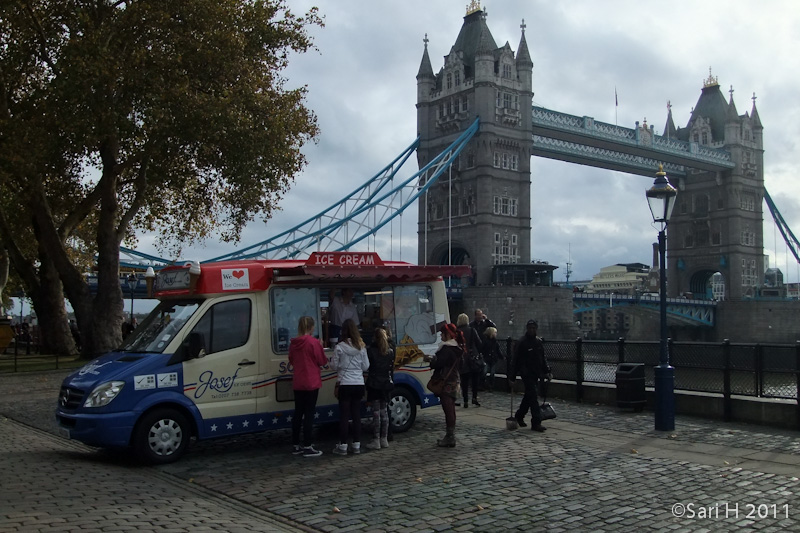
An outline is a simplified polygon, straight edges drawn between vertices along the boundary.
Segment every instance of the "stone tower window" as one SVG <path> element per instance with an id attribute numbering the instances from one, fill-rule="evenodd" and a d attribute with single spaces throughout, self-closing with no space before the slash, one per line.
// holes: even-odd
<path id="1" fill-rule="evenodd" d="M 446 83 L 447 89 L 452 89 L 453 83 L 452 74 L 450 73 L 448 73 L 446 77 Z"/>
<path id="2" fill-rule="evenodd" d="M 749 193 L 742 193 L 740 197 L 740 207 L 742 210 L 754 212 L 755 210 L 755 198 L 753 194 Z"/>
<path id="3" fill-rule="evenodd" d="M 507 64 L 503 64 L 503 68 L 502 77 L 505 79 L 511 79 L 512 77 L 512 69 L 511 65 Z"/>
<path id="4" fill-rule="evenodd" d="M 455 86 L 460 86 L 461 84 L 461 74 L 459 70 L 454 71 Z"/>

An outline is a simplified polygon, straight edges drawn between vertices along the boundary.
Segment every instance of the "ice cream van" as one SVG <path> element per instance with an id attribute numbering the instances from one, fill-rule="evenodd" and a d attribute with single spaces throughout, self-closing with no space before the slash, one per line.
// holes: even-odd
<path id="1" fill-rule="evenodd" d="M 101 356 L 66 377 L 61 386 L 56 414 L 59 426 L 70 438 L 101 448 L 131 448 L 143 462 L 154 464 L 173 462 L 183 456 L 192 437 L 199 440 L 291 427 L 294 405 L 291 365 L 288 360 L 289 338 L 296 336 L 299 317 L 312 316 L 316 323 L 315 335 L 322 341 L 329 359 L 332 353 L 328 312 L 331 301 L 346 290 L 353 295 L 363 338 L 368 345 L 376 328 L 387 328 L 395 346 L 394 389 L 390 396 L 391 425 L 399 433 L 414 425 L 417 409 L 438 405 L 438 399 L 425 389 L 432 371 L 422 358 L 438 349 L 438 325 L 450 319 L 444 277 L 457 280 L 469 274 L 469 266 L 419 266 L 397 261 L 383 261 L 376 253 L 315 252 L 306 260 L 242 260 L 166 267 L 148 281 L 150 294 L 159 300 L 158 305 L 124 341 L 118 350 Z M 321 370 L 323 383 L 315 415 L 316 424 L 338 421 L 339 413 L 334 391 L 336 373 L 327 366 Z"/>

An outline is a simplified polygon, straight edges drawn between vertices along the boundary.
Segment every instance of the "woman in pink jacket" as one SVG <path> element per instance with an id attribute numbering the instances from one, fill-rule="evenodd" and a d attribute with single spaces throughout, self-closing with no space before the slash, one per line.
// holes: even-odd
<path id="1" fill-rule="evenodd" d="M 322 386 L 321 375 L 321 370 L 328 362 L 320 340 L 312 336 L 315 323 L 312 317 L 304 316 L 299 319 L 298 328 L 298 336 L 291 339 L 288 358 L 293 368 L 293 387 L 295 402 L 295 410 L 292 424 L 293 454 L 308 457 L 316 457 L 322 455 L 322 451 L 315 449 L 312 443 L 312 431 L 315 411 L 319 390 Z M 303 429 L 303 447 L 300 443 L 300 435 L 301 425 Z"/>

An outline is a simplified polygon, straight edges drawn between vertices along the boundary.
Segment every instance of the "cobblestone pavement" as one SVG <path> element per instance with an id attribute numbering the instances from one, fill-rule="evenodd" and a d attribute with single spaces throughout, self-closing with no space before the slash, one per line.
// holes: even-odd
<path id="1" fill-rule="evenodd" d="M 0 413 L 9 418 L 0 425 L 2 484 L 0 491 L 0 531 L 101 530 L 147 529 L 165 526 L 168 531 L 265 531 L 282 530 L 351 531 L 800 531 L 800 501 L 797 476 L 800 471 L 800 444 L 798 432 L 678 416 L 674 433 L 654 432 L 652 413 L 633 413 L 606 406 L 553 401 L 560 418 L 547 423 L 549 430 L 542 435 L 523 428 L 510 432 L 505 427 L 510 397 L 504 393 L 482 393 L 480 408 L 458 409 L 457 449 L 435 448 L 444 426 L 440 408 L 421 410 L 413 430 L 396 436 L 388 449 L 344 457 L 331 455 L 334 437 L 329 428 L 318 428 L 318 444 L 326 453 L 317 459 L 290 456 L 287 431 L 197 443 L 179 463 L 152 468 L 132 466 L 125 455 L 93 450 L 57 437 L 52 411 L 63 371 L 33 375 L 0 375 Z"/>

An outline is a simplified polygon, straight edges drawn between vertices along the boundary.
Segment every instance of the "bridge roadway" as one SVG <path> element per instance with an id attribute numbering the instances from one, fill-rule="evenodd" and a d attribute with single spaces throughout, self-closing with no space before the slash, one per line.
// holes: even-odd
<path id="1" fill-rule="evenodd" d="M 660 313 L 660 300 L 658 296 L 632 296 L 617 294 L 603 294 L 573 293 L 573 313 L 576 314 L 587 311 L 617 307 L 636 307 L 657 313 Z M 688 325 L 714 327 L 717 302 L 709 300 L 678 298 L 667 298 L 667 313 L 669 322 L 678 322 Z"/>
<path id="2" fill-rule="evenodd" d="M 652 413 L 634 413 L 610 407 L 553 400 L 559 419 L 548 422 L 544 435 L 523 428 L 511 432 L 504 427 L 510 400 L 508 393 L 481 393 L 481 408 L 458 409 L 457 449 L 438 449 L 433 444 L 444 428 L 440 408 L 423 409 L 413 430 L 396 436 L 388 449 L 346 457 L 332 456 L 333 432 L 318 428 L 318 445 L 327 453 L 311 460 L 289 455 L 290 439 L 286 431 L 196 444 L 178 464 L 145 468 L 131 464 L 127 455 L 97 451 L 57 436 L 52 409 L 64 370 L 54 372 L 0 375 L 0 425 L 0 532 L 109 532 L 137 530 L 171 532 L 250 531 L 388 531 L 392 532 L 479 531 L 796 531 L 800 530 L 800 498 L 797 491 L 800 449 L 795 431 L 677 416 L 674 433 L 654 432 Z"/>
<path id="3" fill-rule="evenodd" d="M 653 177 L 659 163 L 663 163 L 666 171 L 670 176 L 685 177 L 690 169 L 718 172 L 733 169 L 735 165 L 729 152 L 691 142 L 687 142 L 656 135 L 652 127 L 627 128 L 598 121 L 590 117 L 580 117 L 535 106 L 532 110 L 533 142 L 532 155 L 645 176 Z"/>

